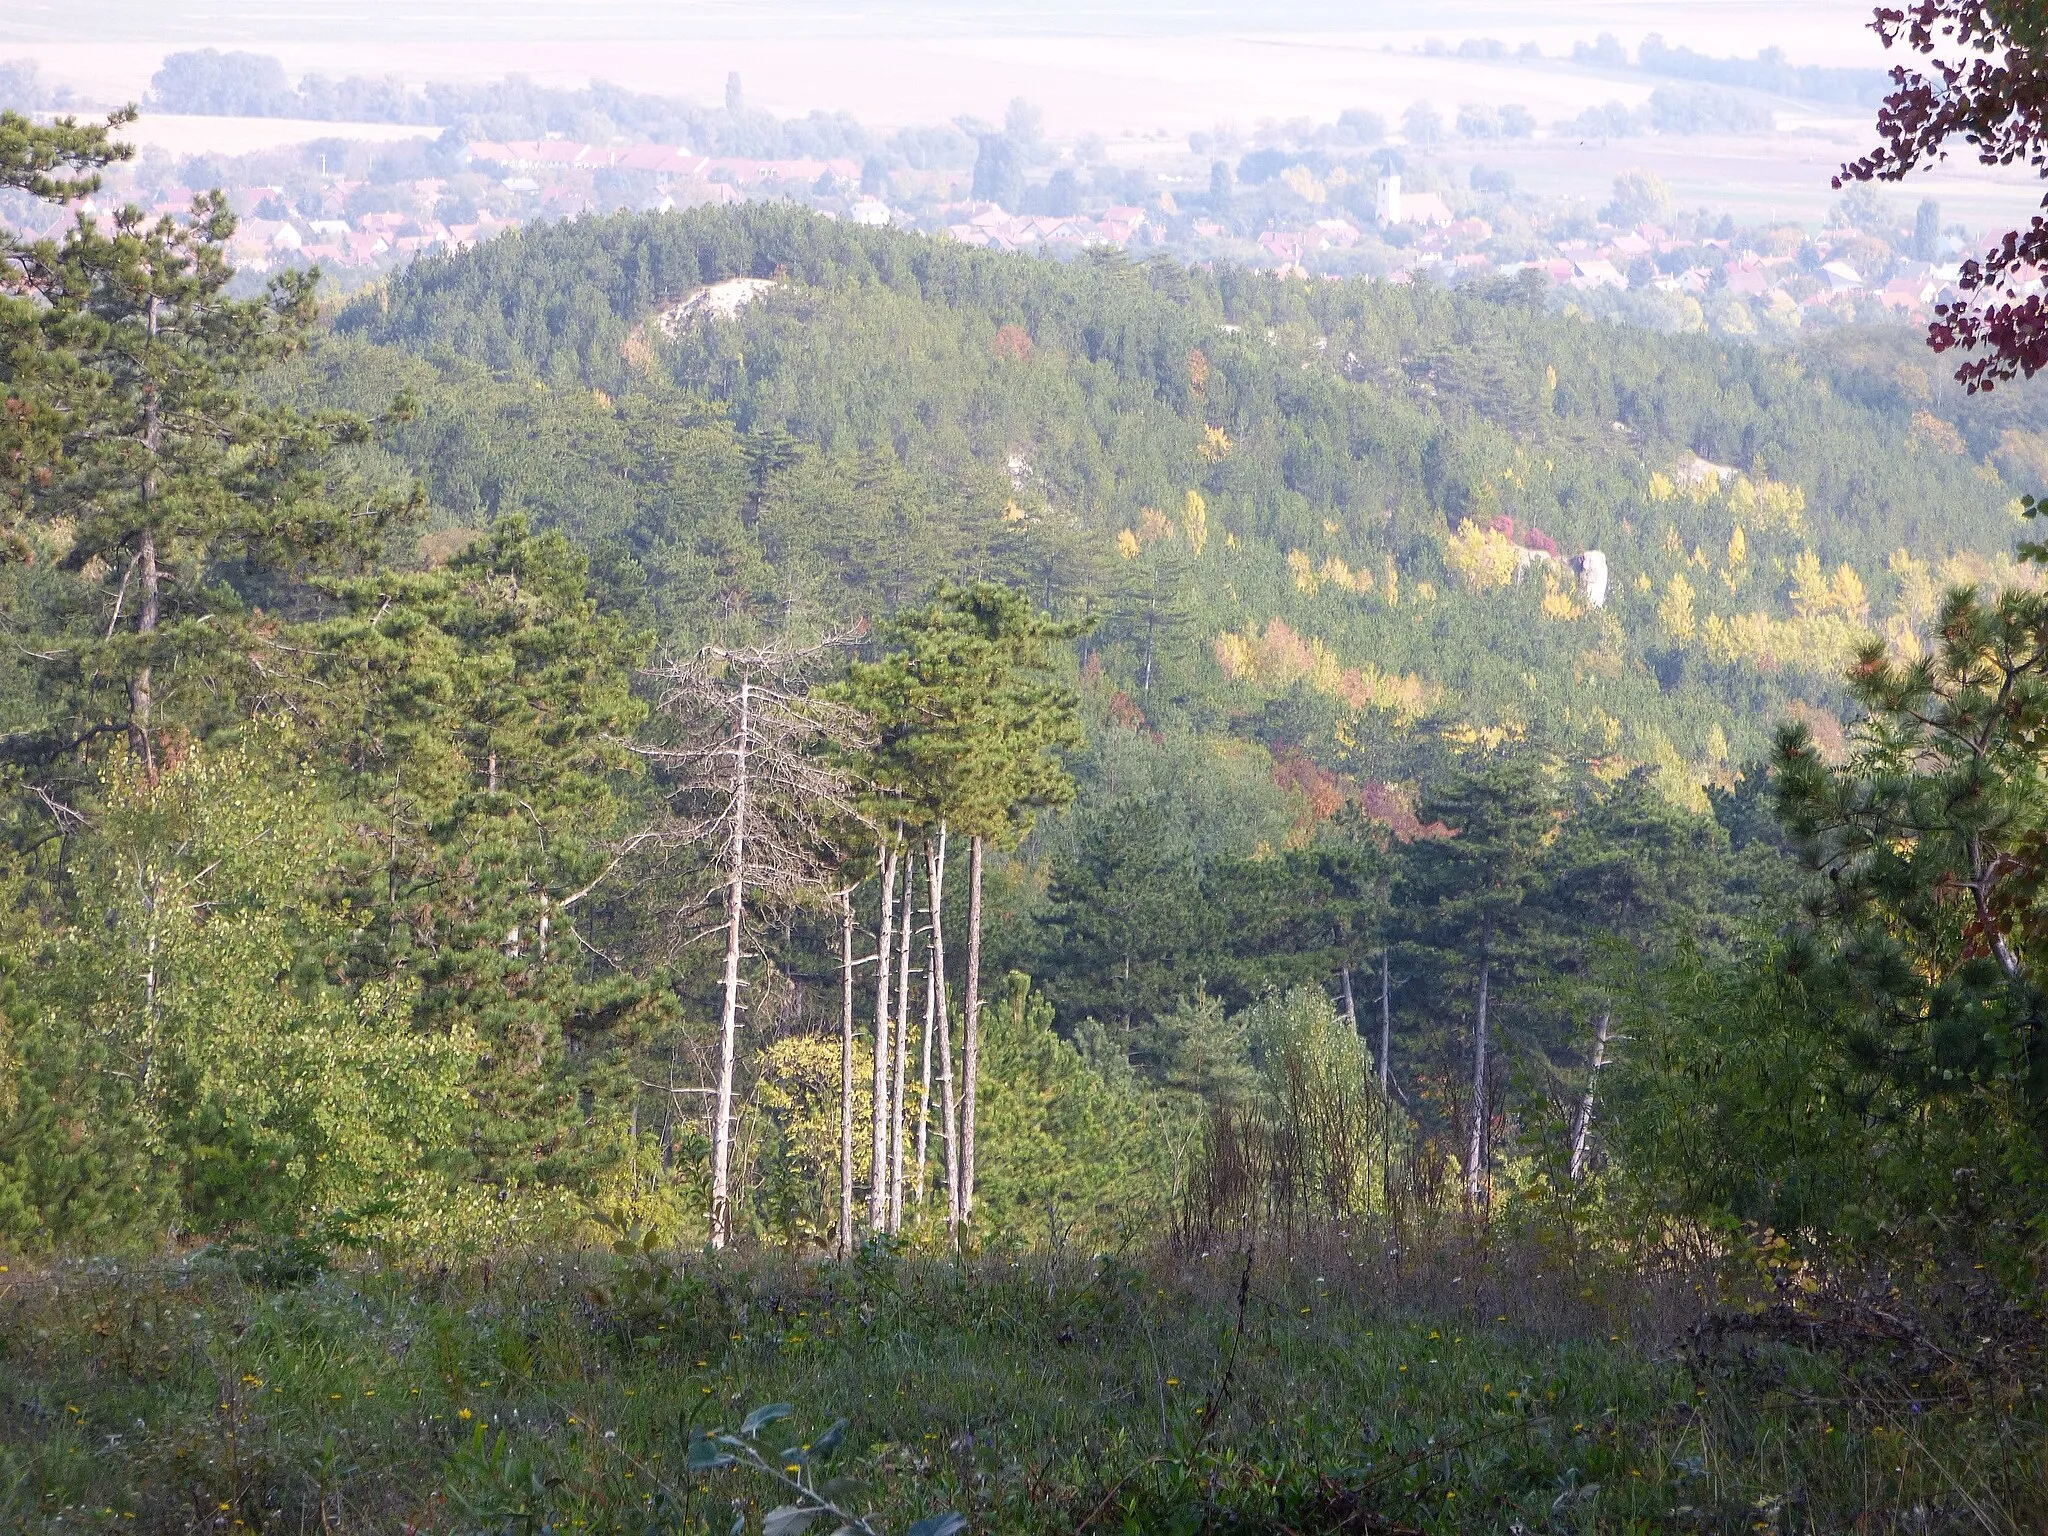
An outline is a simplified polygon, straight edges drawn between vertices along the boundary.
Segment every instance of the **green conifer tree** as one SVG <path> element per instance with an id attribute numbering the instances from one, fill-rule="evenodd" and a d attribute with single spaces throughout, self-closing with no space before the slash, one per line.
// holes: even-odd
<path id="1" fill-rule="evenodd" d="M 40 372 L 34 342 L 45 317 L 31 274 L 49 259 L 48 248 L 0 227 L 0 350 L 0 388 L 5 394 L 5 410 L 0 412 L 0 472 L 4 472 L 4 512 L 0 512 L 0 560 L 20 561 L 32 553 L 18 525 L 32 494 L 53 472 L 63 425 L 51 401 L 40 398 L 28 387 Z M 110 133 L 135 119 L 133 108 L 112 114 L 105 124 L 81 125 L 69 118 L 44 126 L 14 111 L 0 111 L 0 188 L 10 188 L 59 205 L 81 200 L 100 188 L 102 167 L 133 157 L 133 146 L 113 140 Z"/>
<path id="2" fill-rule="evenodd" d="M 963 1090 L 956 1104 L 951 1097 L 950 1024 L 942 1007 L 941 1078 L 949 1177 L 949 1217 L 956 1222 L 972 1216 L 980 1068 L 979 1019 L 983 867 L 987 843 L 1014 848 L 1042 808 L 1068 804 L 1075 792 L 1061 755 L 1081 745 L 1077 698 L 1054 674 L 1053 645 L 1081 634 L 1085 626 L 1059 623 L 1035 613 L 1025 595 L 999 583 L 981 582 L 965 588 L 943 587 L 930 604 L 897 617 L 884 632 L 898 649 L 878 661 L 854 665 L 842 695 L 874 723 L 878 737 L 870 771 L 876 784 L 892 794 L 909 824 L 930 834 L 958 830 L 970 838 L 970 883 L 962 1049 Z M 933 901 L 934 974 L 943 976 L 943 909 Z M 932 889 L 942 889 L 943 859 L 932 863 Z"/>
<path id="3" fill-rule="evenodd" d="M 558 534 L 533 535 L 518 515 L 505 517 L 438 571 L 381 573 L 323 584 L 342 612 L 307 633 L 312 710 L 329 751 L 334 787 L 357 834 L 341 872 L 342 896 L 365 917 L 349 963 L 360 974 L 405 974 L 418 980 L 420 1023 L 437 1033 L 473 1030 L 482 1052 L 466 1139 L 481 1176 L 497 1183 L 585 1182 L 608 1144 L 594 1128 L 624 1089 L 602 1048 L 570 1053 L 572 1040 L 597 1048 L 657 1009 L 649 982 L 590 967 L 574 925 L 631 845 L 625 821 L 640 763 L 627 742 L 647 712 L 630 685 L 651 641 L 595 607 L 585 557 Z"/>
<path id="4" fill-rule="evenodd" d="M 1725 952 L 1732 937 L 1714 899 L 1726 876 L 1727 838 L 1716 822 L 1673 805 L 1656 783 L 1656 769 L 1641 767 L 1604 789 L 1573 815 L 1550 859 L 1539 919 L 1553 966 L 1566 974 L 1596 1016 L 1583 1089 L 1572 1125 L 1566 1171 L 1576 1181 L 1587 1165 L 1599 1084 L 1611 1048 L 1617 971 L 1668 958 L 1679 943 L 1696 946 L 1703 952 Z"/>
<path id="5" fill-rule="evenodd" d="M 279 274 L 260 299 L 234 299 L 226 247 L 236 225 L 223 193 L 198 197 L 189 217 L 150 219 L 126 207 L 106 223 L 87 217 L 60 243 L 11 241 L 3 253 L 17 291 L 33 296 L 32 313 L 10 308 L 1 365 L 41 448 L 19 498 L 88 594 L 63 642 L 45 651 L 55 724 L 6 738 L 0 752 L 15 763 L 46 763 L 101 735 L 124 733 L 136 755 L 153 768 L 162 729 L 204 728 L 230 718 L 275 650 L 267 624 L 255 621 L 269 582 L 374 550 L 414 503 L 405 494 L 346 499 L 329 495 L 332 449 L 366 434 L 367 423 L 345 413 L 311 416 L 259 401 L 250 388 L 257 372 L 304 345 L 316 315 L 317 271 Z"/>
<path id="6" fill-rule="evenodd" d="M 1413 843 L 1404 875 L 1407 896 L 1422 915 L 1428 944 L 1450 964 L 1472 976 L 1473 1008 L 1471 1091 L 1465 1165 L 1467 1199 L 1477 1206 L 1485 1196 L 1490 1112 L 1490 1035 L 1499 968 L 1512 957 L 1531 916 L 1525 906 L 1538 880 L 1544 850 L 1557 830 L 1560 808 L 1550 761 L 1524 747 L 1474 754 L 1456 765 L 1425 797 L 1419 814 L 1425 824 L 1442 823 L 1450 834 Z"/>
<path id="7" fill-rule="evenodd" d="M 1865 710 L 1846 761 L 1830 765 L 1803 725 L 1787 726 L 1778 737 L 1775 764 L 1779 810 L 1807 863 L 1825 877 L 1812 912 L 1832 979 L 1855 996 L 1866 1024 L 1852 1047 L 1865 1062 L 1929 1101 L 1968 1096 L 1996 1119 L 2018 1118 L 2048 1150 L 2048 1044 L 2040 966 L 2048 929 L 2048 799 L 2040 766 L 2048 729 L 2048 601 L 2026 588 L 2009 588 L 1988 601 L 1971 588 L 1950 592 L 1937 616 L 1935 649 L 1916 663 L 1900 664 L 1872 641 L 1850 673 L 1850 687 Z M 2048 551 L 2031 544 L 2022 553 L 2039 562 Z"/>

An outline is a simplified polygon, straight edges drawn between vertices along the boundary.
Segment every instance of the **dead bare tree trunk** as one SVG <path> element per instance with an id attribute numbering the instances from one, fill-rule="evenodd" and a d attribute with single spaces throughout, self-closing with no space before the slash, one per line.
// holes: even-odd
<path id="1" fill-rule="evenodd" d="M 1351 1031 L 1354 1035 L 1358 1033 L 1358 1021 L 1352 982 L 1351 969 L 1347 962 L 1341 969 L 1341 978 L 1344 1016 Z"/>
<path id="2" fill-rule="evenodd" d="M 881 870 L 873 1089 L 871 1169 L 868 1216 L 871 1231 L 883 1230 L 888 1214 L 888 1163 L 890 1112 L 890 1001 L 894 888 L 898 858 L 898 844 L 892 837 L 878 857 Z"/>
<path id="3" fill-rule="evenodd" d="M 752 709 L 750 677 L 742 677 L 739 696 L 739 722 L 733 745 L 734 773 L 733 809 L 728 857 L 728 886 L 719 1073 L 716 1090 L 713 1131 L 712 1199 L 710 1218 L 710 1241 L 712 1248 L 724 1248 L 730 1237 L 731 1108 L 735 1075 L 740 960 L 746 873 L 746 836 L 749 819 L 750 780 L 748 770 Z"/>
<path id="4" fill-rule="evenodd" d="M 1485 1190 L 1483 1163 L 1488 1115 L 1487 1083 L 1488 1013 L 1489 996 L 1491 923 L 1489 919 L 1482 932 L 1478 978 L 1474 1055 L 1473 1098 L 1466 1174 L 1467 1196 L 1474 1209 L 1479 1205 Z"/>
<path id="5" fill-rule="evenodd" d="M 924 971 L 925 987 L 925 1015 L 921 1041 L 920 1090 L 916 1131 L 915 1152 L 916 1175 L 914 1191 L 915 1203 L 921 1208 L 926 1194 L 928 1170 L 928 1141 L 933 1080 L 934 1041 L 938 980 L 930 964 L 931 929 L 926 929 L 927 953 Z M 929 914 L 931 900 L 929 855 L 927 851 L 927 910 Z"/>
<path id="6" fill-rule="evenodd" d="M 915 860 L 906 851 L 904 857 L 904 884 L 895 1035 L 891 1150 L 890 1231 L 895 1232 L 902 1228 L 905 1178 L 907 1069 L 911 959 L 914 937 Z"/>
<path id="7" fill-rule="evenodd" d="M 1611 1009 L 1603 1011 L 1596 1028 L 1595 1047 L 1590 1066 L 1588 1081 L 1575 1123 L 1567 1176 L 1575 1183 L 1581 1177 L 1594 1116 L 1598 1078 L 1605 1065 L 1611 1026 Z"/>
<path id="8" fill-rule="evenodd" d="M 851 887 L 841 892 L 842 916 L 842 999 L 840 1181 L 839 1257 L 850 1258 L 853 1248 L 854 1194 L 854 1047 L 855 1043 L 854 962 L 854 913 Z"/>
<path id="9" fill-rule="evenodd" d="M 978 1021 L 980 998 L 979 978 L 981 948 L 984 839 L 978 834 L 971 840 L 968 944 L 963 1039 L 964 1092 L 961 1127 L 960 1220 L 971 1220 L 976 1176 L 977 1115 L 980 1044 Z"/>
<path id="10" fill-rule="evenodd" d="M 940 1090 L 941 1134 L 944 1142 L 948 1230 L 955 1237 L 960 1216 L 960 1177 L 959 1120 L 955 1086 L 943 938 L 943 891 L 947 850 L 947 828 L 942 822 L 935 852 L 927 852 L 931 862 L 928 883 L 932 923 L 930 961 L 934 984 Z"/>
<path id="11" fill-rule="evenodd" d="M 670 796 L 675 821 L 646 835 L 671 843 L 716 845 L 725 946 L 717 1078 L 712 1097 L 710 1244 L 725 1247 L 733 1232 L 733 1109 L 736 1090 L 745 927 L 749 902 L 789 902 L 821 895 L 825 874 L 840 861 L 834 837 L 843 829 L 863 822 L 849 773 L 838 765 L 869 740 L 864 721 L 853 711 L 807 692 L 802 677 L 838 641 L 798 649 L 784 645 L 739 649 L 708 647 L 692 658 L 660 669 L 661 710 L 677 724 L 678 743 L 638 748 L 675 774 Z M 713 892 L 704 890 L 681 917 L 709 906 Z M 679 941 L 709 936 L 702 930 Z"/>

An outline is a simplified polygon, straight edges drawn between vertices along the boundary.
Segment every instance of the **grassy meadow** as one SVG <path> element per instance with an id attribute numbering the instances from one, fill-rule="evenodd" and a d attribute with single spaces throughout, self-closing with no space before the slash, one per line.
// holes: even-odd
<path id="1" fill-rule="evenodd" d="M 846 1263 L 602 1250 L 524 1253 L 466 1267 L 325 1260 L 293 1246 L 10 1269 L 0 1283 L 0 1519 L 20 1531 L 749 1532 L 784 1497 L 745 1467 L 691 1472 L 691 1439 L 774 1401 L 792 1408 L 762 1447 L 807 1446 L 844 1418 L 843 1445 L 810 1476 L 881 1532 L 956 1510 L 974 1531 L 1998 1531 L 2038 1529 L 2048 1498 L 2038 1335 L 1975 1314 L 1969 1284 L 1946 1286 L 1942 1306 L 1911 1310 L 1878 1288 L 1821 1286 L 1800 1270 L 1757 1270 L 1748 1301 L 1710 1306 L 1705 1273 L 1673 1262 L 1634 1273 L 1580 1260 L 1564 1241 L 1356 1230 L 1267 1251 L 939 1259 L 871 1250 Z"/>

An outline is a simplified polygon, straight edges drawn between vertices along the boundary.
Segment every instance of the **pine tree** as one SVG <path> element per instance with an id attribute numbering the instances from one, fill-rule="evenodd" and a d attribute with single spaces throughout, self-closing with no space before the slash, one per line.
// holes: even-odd
<path id="1" fill-rule="evenodd" d="M 1510 957 L 1530 916 L 1524 906 L 1537 882 L 1543 850 L 1557 830 L 1559 806 L 1552 780 L 1552 765 L 1529 749 L 1512 748 L 1470 756 L 1427 793 L 1419 814 L 1425 824 L 1442 822 L 1449 834 L 1411 844 L 1405 879 L 1408 897 L 1422 910 L 1429 945 L 1473 975 L 1471 1094 L 1465 1165 L 1467 1198 L 1475 1207 L 1485 1198 L 1491 1087 L 1489 1054 L 1498 968 Z"/>
<path id="2" fill-rule="evenodd" d="M 41 397 L 33 387 L 50 368 L 39 344 L 45 314 L 33 276 L 56 258 L 50 246 L 22 239 L 0 225 L 0 390 L 4 390 L 6 410 L 0 412 L 0 462 L 5 474 L 5 509 L 0 526 L 0 560 L 26 560 L 32 552 L 18 525 L 35 491 L 53 476 L 59 460 L 63 421 L 54 401 Z M 112 114 L 105 124 L 81 125 L 69 118 L 43 126 L 13 111 L 0 111 L 0 188 L 11 188 L 59 205 L 81 200 L 100 188 L 102 167 L 132 158 L 133 146 L 112 140 L 111 133 L 135 119 L 133 108 Z"/>
<path id="3" fill-rule="evenodd" d="M 1060 755 L 1080 744 L 1076 699 L 1050 675 L 1052 645 L 1082 631 L 1035 615 L 1024 595 L 998 583 L 978 583 L 968 589 L 944 587 L 930 604 L 895 618 L 884 632 L 896 649 L 877 661 L 854 665 L 841 693 L 878 728 L 872 776 L 926 839 L 937 1019 L 944 1136 L 947 1144 L 949 1222 L 972 1216 L 978 1098 L 982 877 L 987 842 L 1014 847 L 1041 807 L 1067 804 L 1074 794 Z M 953 828 L 970 837 L 970 886 L 961 1066 L 964 1080 L 957 1104 L 952 1102 L 951 1029 L 944 1007 L 943 846 Z"/>
<path id="4" fill-rule="evenodd" d="M 1566 1176 L 1577 1181 L 1587 1166 L 1600 1079 L 1609 1062 L 1616 989 L 1601 973 L 1667 956 L 1680 941 L 1709 952 L 1725 940 L 1713 909 L 1713 894 L 1724 877 L 1728 840 L 1717 823 L 1673 805 L 1657 786 L 1655 769 L 1641 768 L 1619 780 L 1577 811 L 1548 861 L 1546 889 L 1539 895 L 1553 960 L 1574 966 L 1596 1016 L 1583 1090 L 1572 1124 Z"/>
<path id="5" fill-rule="evenodd" d="M 1338 981 L 1342 990 L 1351 987 L 1351 974 L 1379 950 L 1388 910 L 1388 885 L 1394 863 L 1384 830 L 1353 811 L 1334 820 L 1315 844 L 1267 858 L 1236 860 L 1211 870 L 1205 884 L 1205 898 L 1221 915 L 1217 936 L 1225 951 L 1212 959 L 1212 975 L 1232 977 L 1246 997 L 1266 989 Z M 1358 1028 L 1355 995 L 1344 1010 L 1354 1029 Z"/>
<path id="6" fill-rule="evenodd" d="M 1102 1237 L 1160 1210 L 1172 1186 L 1167 1123 L 1162 1125 L 1156 1099 L 1136 1095 L 1094 1070 L 1074 1046 L 1054 1032 L 1051 1008 L 1020 973 L 1011 972 L 991 1003 L 988 1035 L 987 1152 L 983 1177 L 983 1221 L 989 1236 L 1079 1233 Z"/>
<path id="7" fill-rule="evenodd" d="M 110 135 L 135 121 L 138 114 L 132 106 L 111 113 L 104 123 L 81 124 L 67 116 L 44 126 L 15 111 L 0 111 L 0 187 L 15 189 L 47 201 L 67 203 L 87 197 L 102 186 L 99 170 L 110 164 L 133 159 L 134 146 L 114 140 Z"/>
<path id="8" fill-rule="evenodd" d="M 1182 828 L 1173 824 L 1169 808 L 1150 798 L 1131 797 L 1090 818 L 1073 845 L 1055 862 L 1044 908 L 1037 922 L 1047 994 L 1064 1019 L 1077 1023 L 1088 1016 L 1115 1034 L 1121 1046 L 1147 1048 L 1146 1023 L 1172 1010 L 1183 996 L 1193 992 L 1204 960 L 1226 948 L 1224 916 L 1212 905 L 1189 900 L 1201 888 L 1203 869 Z"/>
<path id="9" fill-rule="evenodd" d="M 1971 588 L 1950 592 L 1937 617 L 1935 649 L 1917 663 L 1899 664 L 1873 641 L 1849 674 L 1852 691 L 1865 710 L 1846 762 L 1829 765 L 1803 726 L 1788 726 L 1779 735 L 1775 759 L 1778 806 L 1801 854 L 1824 878 L 1812 915 L 1835 981 L 1851 991 L 1867 1022 L 1853 1048 L 1866 1064 L 1927 1099 L 1975 1094 L 1995 1117 L 2018 1112 L 2048 1148 L 2048 1047 L 2039 966 L 2048 928 L 2048 804 L 2042 796 L 2041 751 L 2048 734 L 2048 600 L 2014 587 L 1987 601 Z M 2048 550 L 2028 544 L 2022 554 L 2041 562 Z"/>
<path id="10" fill-rule="evenodd" d="M 17 290 L 34 295 L 32 320 L 11 307 L 3 366 L 47 450 L 24 487 L 24 510 L 65 542 L 63 564 L 98 586 L 98 602 L 50 663 L 69 721 L 6 740 L 3 751 L 16 762 L 47 762 L 100 735 L 122 732 L 145 765 L 155 766 L 161 729 L 216 724 L 240 701 L 274 646 L 252 610 L 271 581 L 372 551 L 414 505 L 404 494 L 345 501 L 328 494 L 335 445 L 364 437 L 368 424 L 350 415 L 309 416 L 256 400 L 251 389 L 256 373 L 304 345 L 316 316 L 317 271 L 277 275 L 260 299 L 231 298 L 226 246 L 236 224 L 223 193 L 198 197 L 189 217 L 154 220 L 126 207 L 107 224 L 83 218 L 61 244 L 13 242 L 4 253 Z"/>
<path id="11" fill-rule="evenodd" d="M 625 744 L 647 713 L 630 685 L 651 641 L 595 608 L 584 558 L 558 534 L 532 535 L 521 517 L 507 516 L 438 571 L 386 573 L 323 583 L 339 614 L 305 630 L 305 711 L 327 749 L 331 783 L 354 834 L 336 894 L 364 917 L 347 963 L 359 975 L 405 974 L 419 983 L 419 1023 L 434 1033 L 473 1032 L 483 1051 L 466 1139 L 480 1176 L 498 1183 L 588 1179 L 593 1150 L 582 1133 L 594 1106 L 620 1090 L 601 1080 L 599 1052 L 582 1052 L 570 1071 L 569 1040 L 599 1037 L 657 1006 L 646 982 L 587 970 L 575 923 L 633 845 L 624 820 L 642 761 Z"/>

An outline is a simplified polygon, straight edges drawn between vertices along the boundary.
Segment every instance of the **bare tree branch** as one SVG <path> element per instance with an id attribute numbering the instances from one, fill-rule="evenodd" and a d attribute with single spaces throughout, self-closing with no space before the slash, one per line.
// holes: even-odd
<path id="1" fill-rule="evenodd" d="M 849 637 L 834 636 L 806 646 L 780 640 L 756 647 L 710 647 L 654 670 L 660 714 L 674 733 L 667 743 L 635 747 L 663 770 L 669 781 L 667 820 L 643 835 L 675 847 L 713 848 L 715 879 L 677 905 L 677 927 L 723 894 L 726 940 L 719 1069 L 712 1113 L 712 1176 L 711 1243 L 723 1247 L 731 1232 L 730 1175 L 734 1084 L 748 906 L 784 909 L 823 895 L 848 843 L 866 823 L 857 780 L 847 765 L 873 741 L 865 717 L 843 704 L 819 697 L 805 685 L 824 671 Z"/>

